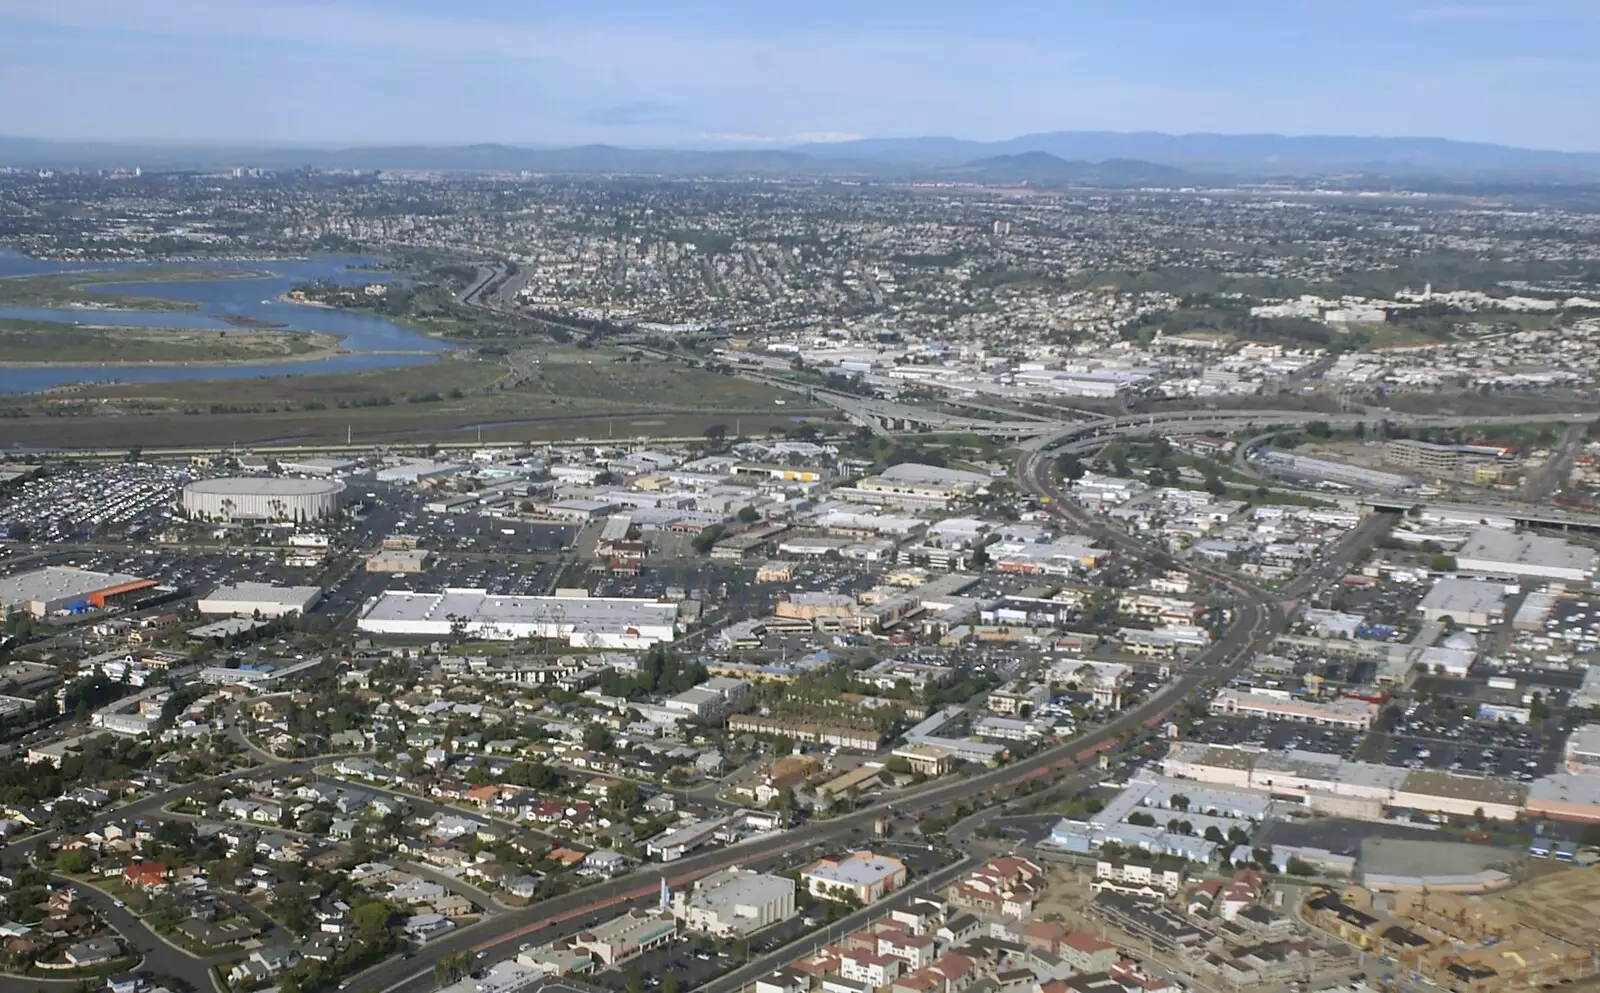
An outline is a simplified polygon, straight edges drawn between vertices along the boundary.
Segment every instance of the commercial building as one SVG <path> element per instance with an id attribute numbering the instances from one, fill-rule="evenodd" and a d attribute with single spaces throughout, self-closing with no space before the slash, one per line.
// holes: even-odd
<path id="1" fill-rule="evenodd" d="M 1318 700 L 1297 698 L 1284 694 L 1256 692 L 1226 688 L 1217 693 L 1210 704 L 1211 712 L 1265 717 L 1276 720 L 1286 720 L 1365 731 L 1370 728 L 1379 711 L 1377 704 L 1364 700 L 1349 698 Z"/>
<path id="2" fill-rule="evenodd" d="M 1008 754 L 1008 746 L 964 737 L 951 737 L 944 734 L 966 720 L 967 714 L 963 707 L 952 705 L 932 714 L 905 732 L 905 742 L 911 746 L 929 746 L 941 749 L 954 758 L 963 761 L 987 764 L 995 763 Z"/>
<path id="3" fill-rule="evenodd" d="M 893 756 L 905 759 L 909 764 L 913 772 L 932 778 L 944 775 L 953 770 L 956 758 L 949 749 L 932 745 L 909 745 L 894 749 Z"/>
<path id="4" fill-rule="evenodd" d="M 671 911 L 685 929 L 730 938 L 745 937 L 768 926 L 792 918 L 795 914 L 795 883 L 789 878 L 730 867 L 694 882 L 692 891 L 675 893 Z"/>
<path id="5" fill-rule="evenodd" d="M 1588 772 L 1557 772 L 1530 783 L 1526 805 L 1527 815 L 1580 823 L 1600 823 L 1600 775 Z"/>
<path id="6" fill-rule="evenodd" d="M 646 853 L 664 862 L 675 861 L 691 851 L 709 842 L 728 825 L 730 819 L 724 818 L 693 823 L 664 832 L 648 840 L 646 844 Z"/>
<path id="7" fill-rule="evenodd" d="M 1493 576 L 1523 577 L 1568 582 L 1586 582 L 1593 576 L 1596 566 L 1596 553 L 1589 549 L 1573 545 L 1562 539 L 1525 532 L 1514 532 L 1486 526 L 1477 531 L 1456 553 L 1458 571 Z"/>
<path id="8" fill-rule="evenodd" d="M 810 744 L 819 744 L 861 751 L 876 752 L 882 743 L 882 736 L 875 730 L 838 725 L 827 725 L 786 718 L 742 714 L 731 717 L 728 722 L 728 730 L 733 731 L 788 738 L 794 741 Z"/>
<path id="9" fill-rule="evenodd" d="M 202 615 L 257 616 L 264 618 L 274 618 L 293 613 L 305 614 L 321 599 L 323 590 L 314 586 L 279 586 L 267 583 L 249 582 L 221 586 L 195 604 Z"/>
<path id="10" fill-rule="evenodd" d="M 881 474 L 860 480 L 850 491 L 838 491 L 847 498 L 911 507 L 942 508 L 954 501 L 972 496 L 993 481 L 990 477 L 977 473 L 917 463 L 903 463 L 886 468 Z"/>
<path id="11" fill-rule="evenodd" d="M 1461 467 L 1463 454 L 1460 446 L 1435 444 L 1407 439 L 1396 439 L 1386 443 L 1384 450 L 1384 461 L 1388 464 L 1420 470 L 1427 475 L 1453 477 Z"/>
<path id="12" fill-rule="evenodd" d="M 1188 656 L 1204 650 L 1211 644 L 1211 636 L 1206 629 L 1195 626 L 1171 626 L 1150 630 L 1135 628 L 1122 628 L 1118 630 L 1117 637 L 1124 651 L 1138 656 L 1151 658 Z"/>
<path id="13" fill-rule="evenodd" d="M 823 859 L 801 871 L 801 879 L 811 896 L 834 900 L 847 895 L 863 905 L 869 904 L 904 885 L 907 878 L 907 867 L 898 859 L 865 851 L 851 853 L 841 859 Z"/>
<path id="14" fill-rule="evenodd" d="M 53 566 L 0 578 L 0 617 L 25 612 L 38 618 L 62 612 L 79 612 L 91 609 L 102 609 L 131 594 L 152 588 L 156 585 L 154 581 L 130 575 L 98 572 L 76 568 Z"/>
<path id="15" fill-rule="evenodd" d="M 449 588 L 438 594 L 389 591 L 370 601 L 358 623 L 358 630 L 372 634 L 438 638 L 457 633 L 490 640 L 537 638 L 566 640 L 576 648 L 641 649 L 676 638 L 678 605 L 645 599 L 553 596 L 522 596 L 494 595 L 482 589 Z"/>
<path id="16" fill-rule="evenodd" d="M 425 571 L 432 558 L 432 552 L 427 549 L 383 549 L 365 559 L 365 571 L 370 573 L 413 574 Z"/>
<path id="17" fill-rule="evenodd" d="M 1396 439 L 1385 443 L 1384 461 L 1388 464 L 1416 470 L 1425 475 L 1438 478 L 1454 478 L 1469 474 L 1482 481 L 1493 482 L 1499 478 L 1501 468 L 1510 466 L 1513 461 L 1510 451 L 1493 446 L 1471 445 L 1443 445 L 1407 439 Z"/>
<path id="18" fill-rule="evenodd" d="M 1267 467 L 1272 470 L 1303 478 L 1324 480 L 1369 490 L 1399 491 L 1417 489 L 1416 481 L 1409 477 L 1279 450 L 1267 450 L 1262 457 Z"/>
<path id="19" fill-rule="evenodd" d="M 1512 821 L 1523 811 L 1528 791 L 1522 784 L 1487 777 L 1424 769 L 1409 769 L 1343 759 L 1339 756 L 1298 750 L 1272 751 L 1251 746 L 1213 745 L 1202 742 L 1176 742 L 1162 762 L 1163 773 L 1168 776 L 1259 791 L 1264 794 L 1300 797 L 1311 810 L 1360 819 L 1379 820 L 1387 809 L 1432 812 L 1471 817 L 1481 814 L 1492 819 Z"/>
<path id="20" fill-rule="evenodd" d="M 1418 610 L 1424 620 L 1441 622 L 1448 619 L 1461 626 L 1482 627 L 1502 620 L 1504 616 L 1504 588 L 1497 584 L 1456 578 L 1440 578 L 1430 589 L 1418 606 Z"/>
<path id="21" fill-rule="evenodd" d="M 671 711 L 680 712 L 684 717 L 702 721 L 717 719 L 739 705 L 749 693 L 750 685 L 746 680 L 722 676 L 717 676 L 700 685 L 665 699 L 664 706 Z"/>
<path id="22" fill-rule="evenodd" d="M 677 934 L 677 920 L 670 915 L 644 912 L 636 910 L 576 935 L 572 943 L 574 947 L 588 951 L 607 966 L 612 967 L 628 962 L 653 949 L 669 943 Z"/>
<path id="23" fill-rule="evenodd" d="M 196 481 L 183 486 L 179 505 L 191 517 L 202 520 L 232 521 L 243 520 L 281 521 L 308 521 L 332 516 L 341 509 L 346 488 L 344 482 L 334 479 L 320 479 L 235 476 Z"/>
<path id="24" fill-rule="evenodd" d="M 1564 764 L 1567 771 L 1573 773 L 1600 772 L 1600 724 L 1584 724 L 1573 729 L 1564 747 Z"/>

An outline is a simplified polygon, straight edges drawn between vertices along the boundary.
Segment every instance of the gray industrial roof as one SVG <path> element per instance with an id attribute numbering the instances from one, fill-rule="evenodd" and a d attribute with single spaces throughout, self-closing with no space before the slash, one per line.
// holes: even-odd
<path id="1" fill-rule="evenodd" d="M 983 486 L 993 481 L 990 477 L 977 473 L 918 463 L 907 462 L 889 466 L 879 474 L 878 478 L 891 481 L 925 485 L 946 486 Z"/>
<path id="2" fill-rule="evenodd" d="M 450 588 L 439 594 L 387 591 L 379 597 L 363 617 L 368 621 L 443 621 L 453 616 L 473 622 L 565 623 L 601 630 L 618 629 L 629 626 L 667 626 L 675 623 L 678 611 L 677 604 L 642 599 L 495 595 L 479 589 Z"/>
<path id="3" fill-rule="evenodd" d="M 242 582 L 233 584 L 221 584 L 203 600 L 211 602 L 262 602 L 302 604 L 320 597 L 323 591 L 319 586 L 283 586 L 262 582 Z"/>
<path id="4" fill-rule="evenodd" d="M 1486 526 L 1478 530 L 1457 552 L 1458 561 L 1467 559 L 1496 563 L 1512 563 L 1527 566 L 1533 565 L 1583 571 L 1594 571 L 1596 555 L 1592 550 L 1570 544 L 1563 539 L 1543 536 L 1526 532 L 1514 532 Z"/>
<path id="5" fill-rule="evenodd" d="M 1421 601 L 1419 609 L 1425 611 L 1437 611 L 1447 614 L 1493 613 L 1500 607 L 1504 599 L 1504 588 L 1496 584 L 1463 579 L 1443 578 L 1438 580 Z"/>
<path id="6" fill-rule="evenodd" d="M 106 573 L 74 568 L 52 566 L 32 571 L 0 577 L 0 606 L 85 597 L 95 592 L 128 583 L 143 582 L 142 578 L 126 574 Z"/>

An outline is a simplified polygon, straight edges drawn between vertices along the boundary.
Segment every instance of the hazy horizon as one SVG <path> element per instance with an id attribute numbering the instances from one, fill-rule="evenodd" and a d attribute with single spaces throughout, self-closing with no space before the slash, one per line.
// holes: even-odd
<path id="1" fill-rule="evenodd" d="M 632 148 L 771 148 L 854 138 L 949 136 L 982 142 L 1056 131 L 1435 137 L 1559 151 L 1600 151 L 1600 116 L 1592 113 L 1600 66 L 1589 42 L 1600 25 L 1597 0 L 1528 0 L 1519 4 L 1352 1 L 1337 5 L 1240 0 L 1226 11 L 1168 0 L 1134 0 L 1103 10 L 1065 10 L 1046 3 L 999 0 L 980 9 L 943 0 L 857 4 L 820 0 L 799 10 L 717 0 L 688 0 L 672 6 L 622 0 L 598 9 L 536 8 L 517 0 L 484 0 L 467 11 L 441 0 L 158 0 L 135 6 L 108 0 L 0 0 L 0 26 L 11 45 L 0 79 L 18 98 L 0 109 L 0 133 L 37 139 L 280 146 L 498 143 L 536 147 L 606 144 Z"/>

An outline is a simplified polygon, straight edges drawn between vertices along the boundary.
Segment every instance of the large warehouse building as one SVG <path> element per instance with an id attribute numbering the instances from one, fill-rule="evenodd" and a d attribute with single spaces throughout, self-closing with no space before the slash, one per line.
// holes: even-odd
<path id="1" fill-rule="evenodd" d="M 202 615 L 255 616 L 270 619 L 293 613 L 305 614 L 321 599 L 322 588 L 314 586 L 279 586 L 268 583 L 248 582 L 221 585 L 208 596 L 196 602 L 197 609 Z"/>
<path id="2" fill-rule="evenodd" d="M 77 612 L 92 609 L 102 609 L 120 598 L 156 586 L 154 581 L 130 575 L 106 573 L 67 567 L 49 567 L 0 578 L 0 617 L 25 612 L 40 618 L 62 611 Z"/>
<path id="3" fill-rule="evenodd" d="M 181 508 L 192 517 L 203 520 L 232 521 L 238 520 L 307 521 L 328 517 L 338 512 L 343 502 L 345 483 L 335 479 L 315 479 L 235 476 L 195 481 L 184 486 L 181 495 Z"/>
<path id="4" fill-rule="evenodd" d="M 1493 576 L 1524 577 L 1567 582 L 1586 582 L 1595 574 L 1597 557 L 1595 552 L 1556 537 L 1549 537 L 1528 532 L 1514 532 L 1484 526 L 1456 551 L 1457 568 L 1463 573 Z"/>
<path id="5" fill-rule="evenodd" d="M 645 599 L 493 595 L 482 589 L 449 588 L 438 594 L 388 591 L 369 602 L 357 626 L 366 633 L 426 637 L 447 637 L 456 631 L 477 638 L 504 640 L 523 638 L 565 639 L 575 647 L 641 649 L 672 640 L 677 636 L 677 604 Z"/>

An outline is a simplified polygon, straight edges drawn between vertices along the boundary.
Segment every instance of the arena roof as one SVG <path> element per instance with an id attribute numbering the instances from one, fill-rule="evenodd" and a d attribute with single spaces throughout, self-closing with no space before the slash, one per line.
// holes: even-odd
<path id="1" fill-rule="evenodd" d="M 340 480 L 285 477 L 247 476 L 230 476 L 194 481 L 185 486 L 186 492 L 225 495 L 243 494 L 277 496 L 320 495 L 341 492 L 346 485 Z"/>

